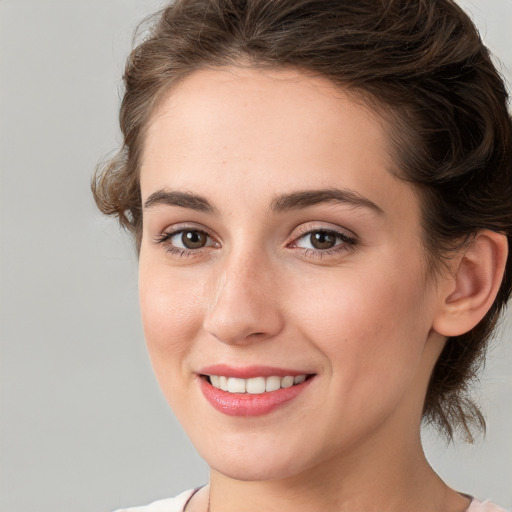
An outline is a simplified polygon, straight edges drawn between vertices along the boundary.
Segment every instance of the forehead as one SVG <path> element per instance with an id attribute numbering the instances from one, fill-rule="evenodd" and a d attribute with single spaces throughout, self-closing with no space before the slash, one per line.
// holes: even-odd
<path id="1" fill-rule="evenodd" d="M 269 69 L 226 67 L 196 71 L 180 82 L 164 97 L 153 113 L 146 135 L 146 147 L 161 140 L 164 133 L 174 131 L 175 141 L 191 143 L 193 137 L 201 137 L 204 149 L 211 149 L 210 142 L 221 151 L 231 143 L 249 149 L 249 142 L 264 148 L 307 140 L 311 144 L 320 142 L 340 145 L 351 142 L 350 130 L 355 138 L 358 132 L 363 132 L 386 153 L 385 128 L 383 119 L 369 109 L 359 96 L 337 87 L 327 78 L 292 69 L 273 70 Z M 344 133 L 340 133 L 341 123 L 346 125 L 348 120 L 351 126 Z M 219 146 L 217 138 L 225 137 L 224 143 Z"/>
<path id="2" fill-rule="evenodd" d="M 266 70 L 229 67 L 197 71 L 185 79 L 169 92 L 155 111 L 147 130 L 141 169 L 141 184 L 143 200 L 159 189 L 170 188 L 191 191 L 199 190 L 202 195 L 218 196 L 219 201 L 225 201 L 222 192 L 233 202 L 234 191 L 241 202 L 270 201 L 273 193 L 285 193 L 293 189 L 344 187 L 365 195 L 378 204 L 381 199 L 385 202 L 403 201 L 404 186 L 410 194 L 412 188 L 394 176 L 392 159 L 389 154 L 385 122 L 352 94 L 337 87 L 327 79 L 295 70 Z"/>

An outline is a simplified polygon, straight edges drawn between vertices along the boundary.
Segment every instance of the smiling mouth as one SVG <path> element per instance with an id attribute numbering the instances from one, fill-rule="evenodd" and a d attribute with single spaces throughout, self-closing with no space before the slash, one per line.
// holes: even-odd
<path id="1" fill-rule="evenodd" d="M 240 394 L 251 394 L 255 395 L 290 388 L 303 383 L 314 375 L 300 375 L 279 377 L 281 376 L 255 377 L 246 379 L 219 375 L 202 375 L 203 380 L 204 379 L 215 388 L 229 393 Z"/>
<path id="2" fill-rule="evenodd" d="M 200 388 L 204 397 L 216 410 L 228 416 L 245 417 L 253 417 L 266 415 L 292 401 L 304 393 L 314 379 L 317 374 L 298 374 L 294 372 L 266 367 L 257 367 L 238 369 L 217 365 L 198 374 Z M 225 371 L 228 375 L 222 375 Z"/>

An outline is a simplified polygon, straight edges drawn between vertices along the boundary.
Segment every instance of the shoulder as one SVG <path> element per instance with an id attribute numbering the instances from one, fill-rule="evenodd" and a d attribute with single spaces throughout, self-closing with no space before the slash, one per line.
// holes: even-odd
<path id="1" fill-rule="evenodd" d="M 466 512 L 507 512 L 506 510 L 488 501 L 481 502 L 475 499 L 471 503 L 469 507 Z"/>
<path id="2" fill-rule="evenodd" d="M 146 506 L 134 507 L 135 508 L 120 509 L 114 512 L 182 512 L 185 506 L 195 491 L 192 489 L 184 492 L 173 498 L 156 501 Z"/>

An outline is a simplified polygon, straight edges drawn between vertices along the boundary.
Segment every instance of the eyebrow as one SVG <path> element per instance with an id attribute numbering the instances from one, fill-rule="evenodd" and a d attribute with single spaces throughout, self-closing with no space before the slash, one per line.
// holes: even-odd
<path id="1" fill-rule="evenodd" d="M 159 190 L 148 197 L 144 204 L 144 208 L 147 209 L 159 205 L 176 206 L 195 210 L 201 212 L 212 213 L 216 212 L 215 207 L 206 199 L 199 195 L 183 192 L 163 190 Z"/>
<path id="2" fill-rule="evenodd" d="M 326 189 L 300 191 L 280 196 L 274 199 L 271 204 L 271 210 L 275 212 L 282 212 L 290 210 L 304 208 L 323 203 L 340 203 L 359 208 L 368 208 L 380 214 L 384 213 L 382 209 L 372 201 L 356 192 L 349 189 L 330 188 Z"/>
<path id="3" fill-rule="evenodd" d="M 359 208 L 368 208 L 382 215 L 384 211 L 376 204 L 367 198 L 349 189 L 330 188 L 326 189 L 299 191 L 281 195 L 273 199 L 270 206 L 270 210 L 276 213 L 281 213 L 291 210 L 305 208 L 319 204 L 326 203 L 340 203 Z M 174 206 L 191 209 L 196 211 L 208 213 L 216 213 L 217 209 L 205 198 L 199 195 L 186 192 L 159 190 L 148 197 L 144 204 L 145 209 L 160 205 Z"/>

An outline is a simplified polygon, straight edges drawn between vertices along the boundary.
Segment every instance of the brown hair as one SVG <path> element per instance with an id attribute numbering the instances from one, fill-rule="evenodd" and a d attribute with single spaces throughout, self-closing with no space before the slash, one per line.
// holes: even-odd
<path id="1" fill-rule="evenodd" d="M 427 255 L 437 266 L 457 247 L 483 228 L 506 234 L 510 246 L 512 231 L 512 127 L 504 84 L 470 19 L 453 0 L 231 0 L 178 0 L 159 12 L 145 39 L 132 52 L 127 62 L 124 78 L 125 91 L 120 114 L 120 123 L 124 141 L 120 153 L 95 171 L 92 187 L 98 207 L 106 214 L 117 216 L 121 224 L 132 232 L 139 248 L 142 224 L 139 170 L 145 130 L 157 103 L 173 85 L 199 68 L 227 65 L 291 66 L 323 75 L 342 87 L 358 92 L 389 123 L 391 144 L 401 177 L 415 184 L 422 198 L 424 238 Z M 509 255 L 503 281 L 495 301 L 485 318 L 467 334 L 449 339 L 433 371 L 424 406 L 424 418 L 452 438 L 455 429 L 461 429 L 472 440 L 471 426 L 486 427 L 482 415 L 468 395 L 469 385 L 475 378 L 491 334 L 511 292 L 512 280 L 512 259 Z"/>

